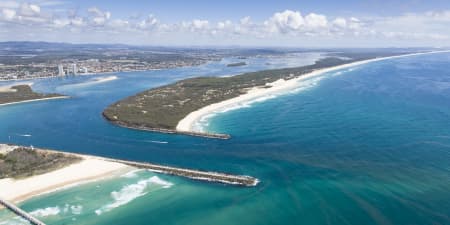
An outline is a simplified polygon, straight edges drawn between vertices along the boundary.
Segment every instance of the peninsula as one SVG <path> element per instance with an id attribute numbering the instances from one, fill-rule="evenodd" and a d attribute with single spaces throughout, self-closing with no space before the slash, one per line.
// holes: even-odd
<path id="1" fill-rule="evenodd" d="M 37 101 L 53 99 L 68 98 L 68 96 L 57 94 L 46 94 L 38 93 L 34 92 L 29 84 L 23 84 L 19 85 L 11 86 L 6 86 L 0 87 L 0 105 L 6 105 L 19 103 Z"/>
<path id="2" fill-rule="evenodd" d="M 219 104 L 234 99 L 243 98 L 248 101 L 247 97 L 251 97 L 258 93 L 269 91 L 278 91 L 280 86 L 292 85 L 298 79 L 312 73 L 316 74 L 325 69 L 337 69 L 343 65 L 351 65 L 356 62 L 364 62 L 368 60 L 403 55 L 411 52 L 346 52 L 344 53 L 330 54 L 310 65 L 300 67 L 259 71 L 228 77 L 199 77 L 182 80 L 175 83 L 147 90 L 114 103 L 103 111 L 103 116 L 109 121 L 117 125 L 129 128 L 151 131 L 199 136 L 210 138 L 227 139 L 231 136 L 224 134 L 211 134 L 193 129 L 193 125 L 205 111 L 211 112 L 208 108 L 215 108 Z M 198 113 L 200 109 L 205 109 L 202 113 Z"/>

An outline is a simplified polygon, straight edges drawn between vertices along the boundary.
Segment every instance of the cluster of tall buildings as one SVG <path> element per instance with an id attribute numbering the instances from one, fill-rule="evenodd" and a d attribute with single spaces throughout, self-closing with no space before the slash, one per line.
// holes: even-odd
<path id="1" fill-rule="evenodd" d="M 69 66 L 68 65 L 66 70 L 64 70 L 64 66 L 61 64 L 58 65 L 58 76 L 73 75 L 77 75 L 80 71 L 80 69 L 78 69 L 77 64 L 74 63 Z M 86 67 L 82 67 L 81 70 L 82 73 L 88 73 L 88 71 Z"/>

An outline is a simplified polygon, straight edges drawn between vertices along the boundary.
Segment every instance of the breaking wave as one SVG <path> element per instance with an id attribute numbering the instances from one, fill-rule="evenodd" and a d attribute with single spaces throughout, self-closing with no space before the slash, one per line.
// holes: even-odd
<path id="1" fill-rule="evenodd" d="M 111 197 L 113 198 L 114 202 L 108 204 L 103 206 L 95 211 L 96 215 L 100 215 L 103 213 L 126 204 L 132 201 L 137 198 L 147 194 L 146 190 L 149 186 L 153 184 L 155 185 L 162 186 L 162 188 L 170 188 L 173 184 L 167 181 L 163 180 L 156 176 L 152 176 L 151 178 L 138 181 L 137 183 L 126 185 L 120 190 L 111 192 Z"/>
<path id="2" fill-rule="evenodd" d="M 332 72 L 328 72 L 324 73 L 319 76 L 310 78 L 303 80 L 298 81 L 297 87 L 293 89 L 289 89 L 281 90 L 277 93 L 271 93 L 257 98 L 242 102 L 237 103 L 213 112 L 209 114 L 203 116 L 197 121 L 193 124 L 193 129 L 198 132 L 205 132 L 209 124 L 210 119 L 220 114 L 244 108 L 250 108 L 253 104 L 263 102 L 268 100 L 273 99 L 279 96 L 289 94 L 295 94 L 305 90 L 309 89 L 318 85 L 320 81 L 326 78 L 330 77 L 339 76 L 345 74 L 345 73 L 354 71 L 358 67 L 352 67 L 350 68 L 344 69 Z"/>
<path id="3" fill-rule="evenodd" d="M 40 217 L 40 218 L 45 217 L 58 215 L 61 211 L 59 207 L 55 206 L 56 207 L 49 207 L 35 210 L 29 213 L 33 216 Z"/>
<path id="4" fill-rule="evenodd" d="M 130 178 L 134 178 L 138 176 L 136 173 L 143 170 L 144 169 L 135 169 L 137 170 L 133 170 L 129 172 L 128 172 L 125 174 L 121 175 L 121 177 Z"/>
<path id="5" fill-rule="evenodd" d="M 3 221 L 0 221 L 0 225 L 19 225 L 28 224 L 28 221 L 25 220 L 17 216 L 16 218 L 15 216 L 15 218 Z"/>
<path id="6" fill-rule="evenodd" d="M 147 142 L 151 143 L 164 144 L 168 144 L 168 142 L 166 141 L 160 141 L 154 140 L 150 140 L 148 141 L 144 141 Z"/>

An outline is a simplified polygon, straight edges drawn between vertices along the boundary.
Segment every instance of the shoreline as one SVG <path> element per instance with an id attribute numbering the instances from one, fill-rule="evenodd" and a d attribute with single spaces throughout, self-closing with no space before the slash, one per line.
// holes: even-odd
<path id="1" fill-rule="evenodd" d="M 199 64 L 187 65 L 178 66 L 161 68 L 145 69 L 140 70 L 140 69 L 135 70 L 119 71 L 98 72 L 94 72 L 82 73 L 75 75 L 78 76 L 86 76 L 105 75 L 117 73 L 123 73 L 138 72 L 155 71 L 159 70 L 172 69 L 190 67 L 198 66 L 206 64 L 210 62 L 217 61 L 213 59 L 214 60 L 209 60 Z M 67 77 L 67 75 L 62 76 L 56 75 L 54 76 L 37 77 L 29 78 L 22 78 L 8 79 L 4 79 L 0 78 L 0 83 L 2 82 L 15 81 L 24 81 L 40 79 L 61 78 Z"/>
<path id="2" fill-rule="evenodd" d="M 219 139 L 226 140 L 231 138 L 231 136 L 227 134 L 213 133 L 202 132 L 188 131 L 181 131 L 173 129 L 153 128 L 142 126 L 127 124 L 124 122 L 117 121 L 111 120 L 103 113 L 102 114 L 103 118 L 104 118 L 109 122 L 115 125 L 126 128 L 136 130 L 145 131 L 156 132 L 166 134 L 176 134 L 192 136 L 197 137 L 201 137 L 215 139 Z"/>
<path id="3" fill-rule="evenodd" d="M 83 158 L 81 161 L 50 172 L 21 179 L 16 179 L 8 178 L 0 179 L 0 198 L 4 199 L 8 201 L 18 203 L 40 195 L 46 194 L 81 184 L 108 178 L 121 171 L 125 172 L 132 167 L 119 163 L 106 161 L 89 156 L 81 155 L 77 155 Z"/>
<path id="4" fill-rule="evenodd" d="M 18 104 L 25 103 L 41 101 L 52 100 L 58 99 L 62 99 L 71 98 L 70 96 L 55 96 L 57 97 L 52 97 L 42 98 L 26 100 L 14 102 L 5 103 L 1 103 L 0 106 L 0 107 L 3 106 Z"/>
<path id="5" fill-rule="evenodd" d="M 99 83 L 108 82 L 113 80 L 117 80 L 118 78 L 118 76 L 116 75 L 110 75 L 110 76 L 95 78 L 94 78 L 92 82 L 95 83 Z"/>
<path id="6" fill-rule="evenodd" d="M 267 83 L 266 86 L 272 86 L 269 88 L 255 87 L 251 88 L 248 92 L 237 97 L 229 99 L 209 105 L 195 111 L 191 112 L 177 123 L 176 130 L 180 132 L 194 132 L 203 133 L 203 130 L 198 130 L 194 127 L 201 119 L 209 115 L 219 112 L 236 105 L 269 95 L 291 90 L 299 86 L 299 82 L 316 77 L 325 73 L 347 68 L 380 61 L 399 58 L 438 53 L 449 53 L 450 50 L 441 51 L 423 52 L 400 55 L 376 58 L 353 62 L 327 68 L 318 69 L 306 74 L 287 80 L 281 79 L 271 83 Z"/>
<path id="7" fill-rule="evenodd" d="M 105 179 L 126 173 L 137 168 L 144 169 L 157 173 L 166 174 L 196 180 L 218 183 L 248 187 L 255 187 L 260 181 L 253 177 L 246 175 L 235 175 L 226 173 L 183 168 L 156 164 L 145 162 L 123 160 L 97 156 L 44 149 L 35 149 L 35 151 L 39 151 L 51 153 L 61 153 L 81 157 L 81 161 L 43 174 L 35 175 L 21 179 L 7 178 L 0 179 L 0 198 L 14 203 L 18 203 L 34 197 L 46 194 L 87 183 Z M 13 145 L 13 147 L 21 147 L 19 146 Z"/>

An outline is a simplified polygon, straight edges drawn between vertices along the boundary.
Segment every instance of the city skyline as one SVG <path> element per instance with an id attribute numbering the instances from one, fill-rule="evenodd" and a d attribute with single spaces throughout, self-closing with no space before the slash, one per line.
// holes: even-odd
<path id="1" fill-rule="evenodd" d="M 262 3 L 254 1 L 239 2 L 234 1 L 220 2 L 195 1 L 188 4 L 178 1 L 134 1 L 130 3 L 101 1 L 0 1 L 0 41 L 35 41 L 108 44 L 115 43 L 135 45 L 192 46 L 258 46 L 313 47 L 445 47 L 450 46 L 450 31 L 445 28 L 450 26 L 450 3 L 441 0 L 429 1 L 414 0 L 408 1 L 375 1 L 377 0 L 335 2 L 326 0 L 312 2 L 308 1 L 284 2 L 269 1 Z M 251 10 L 256 3 L 258 10 Z"/>

